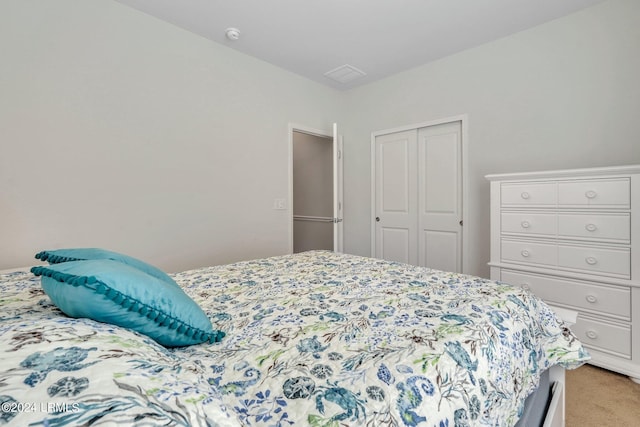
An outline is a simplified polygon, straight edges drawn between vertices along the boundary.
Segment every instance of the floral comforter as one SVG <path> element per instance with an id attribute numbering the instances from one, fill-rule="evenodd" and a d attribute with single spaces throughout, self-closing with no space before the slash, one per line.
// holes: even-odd
<path id="1" fill-rule="evenodd" d="M 304 253 L 193 270 L 174 275 L 175 280 L 207 312 L 215 326 L 228 334 L 221 342 L 168 350 L 146 337 L 122 328 L 85 319 L 66 318 L 50 301 L 40 287 L 39 279 L 25 271 L 0 275 L 0 424 L 56 426 L 80 425 L 273 426 L 511 426 L 517 422 L 527 395 L 537 386 L 541 372 L 553 365 L 576 368 L 590 358 L 576 338 L 546 305 L 526 290 L 479 278 L 373 259 L 325 252 Z"/>

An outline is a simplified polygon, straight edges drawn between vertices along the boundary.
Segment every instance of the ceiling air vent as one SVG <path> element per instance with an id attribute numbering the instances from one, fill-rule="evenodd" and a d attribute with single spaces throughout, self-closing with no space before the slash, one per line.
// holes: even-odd
<path id="1" fill-rule="evenodd" d="M 346 64 L 325 73 L 324 75 L 329 78 L 340 83 L 347 83 L 359 78 L 366 76 L 366 73 L 350 65 Z"/>

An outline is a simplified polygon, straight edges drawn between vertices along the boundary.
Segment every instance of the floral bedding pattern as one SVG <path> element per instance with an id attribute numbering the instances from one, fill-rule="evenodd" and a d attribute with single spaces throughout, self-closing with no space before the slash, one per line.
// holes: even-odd
<path id="1" fill-rule="evenodd" d="M 513 426 L 519 418 L 526 396 L 537 386 L 541 372 L 557 363 L 569 369 L 580 366 L 590 357 L 573 334 L 544 303 L 525 290 L 481 278 L 426 269 L 387 261 L 321 251 L 315 251 L 187 271 L 172 276 L 227 336 L 219 343 L 167 349 L 148 338 L 125 329 L 88 320 L 67 318 L 52 304 L 40 287 L 39 279 L 25 271 L 0 275 L 0 424 L 56 426 L 75 425 L 276 426 Z"/>

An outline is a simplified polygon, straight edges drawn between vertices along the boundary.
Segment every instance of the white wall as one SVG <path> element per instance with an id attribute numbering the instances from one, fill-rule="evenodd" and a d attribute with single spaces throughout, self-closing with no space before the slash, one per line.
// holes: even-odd
<path id="1" fill-rule="evenodd" d="M 637 25 L 640 3 L 636 0 L 612 0 L 547 24 L 342 94 L 241 54 L 109 0 L 0 0 L 0 223 L 0 268 L 32 264 L 35 251 L 57 247 L 98 246 L 126 252 L 171 271 L 287 252 L 289 243 L 289 211 L 273 211 L 273 199 L 288 197 L 288 123 L 295 123 L 318 129 L 330 129 L 330 122 L 339 121 L 345 140 L 345 251 L 370 255 L 370 132 L 467 113 L 469 117 L 469 218 L 465 218 L 470 248 L 468 272 L 488 276 L 489 236 L 488 173 L 640 163 L 637 117 L 640 112 L 640 29 Z"/>
<path id="2" fill-rule="evenodd" d="M 338 117 L 342 94 L 187 32 L 110 0 L 0 0 L 0 268 L 34 264 L 33 255 L 40 250 L 61 247 L 97 246 L 125 252 L 151 262 L 169 271 L 288 252 L 289 248 L 289 212 L 273 210 L 273 198 L 288 198 L 288 124 L 292 122 L 326 130 Z"/>
<path id="3" fill-rule="evenodd" d="M 483 176 L 492 173 L 618 165 L 640 163 L 640 136 L 638 122 L 640 114 L 640 0 L 613 0 L 517 34 L 405 72 L 349 92 L 343 123 L 345 146 L 345 252 L 366 255 L 370 254 L 370 148 L 371 132 L 463 114 L 469 116 L 469 218 L 464 219 L 470 251 L 467 272 L 488 277 L 489 243 L 489 185 Z"/>

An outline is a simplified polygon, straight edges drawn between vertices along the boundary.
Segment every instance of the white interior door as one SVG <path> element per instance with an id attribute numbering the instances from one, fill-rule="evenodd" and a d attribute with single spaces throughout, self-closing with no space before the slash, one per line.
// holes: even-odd
<path id="1" fill-rule="evenodd" d="M 462 272 L 462 198 L 461 185 L 462 181 L 461 130 L 461 122 L 453 122 L 422 128 L 418 130 L 418 196 L 418 225 L 419 233 L 418 250 L 419 256 L 418 265 L 446 271 Z"/>
<path id="2" fill-rule="evenodd" d="M 415 196 L 417 183 L 415 155 L 416 147 L 416 132 L 412 130 L 377 137 L 375 141 L 375 168 L 376 172 L 375 181 L 376 190 L 375 205 L 375 227 L 376 245 L 375 256 L 384 259 L 417 265 L 417 223 L 416 219 L 417 201 Z"/>
<path id="3" fill-rule="evenodd" d="M 374 199 L 373 253 L 375 257 L 448 271 L 462 272 L 462 203 L 463 199 L 462 126 L 461 121 L 452 121 L 402 130 L 375 136 L 373 154 L 373 187 L 372 195 Z"/>
<path id="4" fill-rule="evenodd" d="M 343 180 L 343 150 L 342 137 L 338 132 L 338 126 L 336 122 L 333 125 L 333 136 L 332 140 L 333 146 L 333 229 L 333 242 L 334 251 L 339 252 L 343 252 L 343 188 L 342 184 Z"/>

